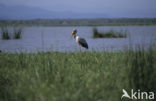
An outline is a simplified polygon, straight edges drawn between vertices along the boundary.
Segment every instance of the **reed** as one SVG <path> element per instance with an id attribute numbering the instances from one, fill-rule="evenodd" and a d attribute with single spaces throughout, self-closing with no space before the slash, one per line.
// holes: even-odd
<path id="1" fill-rule="evenodd" d="M 153 49 L 144 50 L 140 48 L 136 51 L 116 52 L 94 52 L 96 51 L 88 52 L 84 52 L 81 56 L 79 52 L 72 53 L 68 53 L 50 52 L 44 53 L 40 52 L 31 54 L 27 53 L 17 53 L 19 54 L 4 53 L 0 54 L 0 100 L 3 101 L 19 101 L 23 100 L 28 101 L 67 101 L 104 101 L 102 100 L 111 101 L 121 101 L 122 89 L 131 89 L 136 88 L 134 89 L 149 90 L 155 90 L 156 80 L 155 81 L 156 73 L 156 51 Z"/>
<path id="2" fill-rule="evenodd" d="M 14 34 L 13 38 L 16 39 L 21 39 L 22 35 L 22 28 L 14 28 Z"/>
<path id="3" fill-rule="evenodd" d="M 126 32 L 119 32 L 112 30 L 110 30 L 106 32 L 100 32 L 96 29 L 98 28 L 93 28 L 93 38 L 126 38 L 127 37 Z"/>
<path id="4" fill-rule="evenodd" d="M 142 47 L 139 46 L 137 51 L 132 51 L 128 53 L 128 57 L 127 58 L 128 62 L 126 62 L 127 66 L 131 66 L 129 68 L 130 73 L 129 71 L 129 81 L 130 87 L 137 90 L 139 89 L 145 91 L 156 91 L 156 86 L 155 88 L 156 80 L 152 78 L 156 77 L 156 67 L 155 69 L 156 65 L 155 61 L 156 59 L 156 51 L 151 47 L 147 50 L 146 50 Z"/>
<path id="5" fill-rule="evenodd" d="M 14 30 L 9 32 L 9 28 L 7 27 L 1 27 L 1 36 L 3 40 L 16 39 L 21 39 L 22 35 L 22 28 L 18 27 L 14 27 L 13 29 Z M 10 29 L 11 29 L 11 28 L 10 27 Z"/>
<path id="6" fill-rule="evenodd" d="M 4 40 L 9 40 L 10 38 L 9 32 L 7 27 L 1 27 L 1 38 Z"/>

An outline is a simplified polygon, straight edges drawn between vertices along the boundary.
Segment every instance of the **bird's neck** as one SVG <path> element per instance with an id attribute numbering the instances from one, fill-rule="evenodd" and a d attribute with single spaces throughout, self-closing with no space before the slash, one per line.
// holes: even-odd
<path id="1" fill-rule="evenodd" d="M 75 40 L 77 35 L 75 33 L 74 38 Z"/>

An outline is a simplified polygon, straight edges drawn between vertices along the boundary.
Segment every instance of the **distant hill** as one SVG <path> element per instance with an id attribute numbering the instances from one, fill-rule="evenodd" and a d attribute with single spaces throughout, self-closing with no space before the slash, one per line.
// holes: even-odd
<path id="1" fill-rule="evenodd" d="M 105 14 L 89 13 L 83 13 L 67 12 L 58 12 L 46 10 L 38 7 L 20 6 L 22 5 L 14 6 L 8 6 L 1 4 L 0 5 L 0 20 L 7 20 L 9 19 L 14 20 L 21 19 L 19 20 L 32 19 L 48 19 L 63 18 L 72 18 L 70 17 L 75 18 L 93 18 L 110 17 L 106 15 Z"/>
<path id="2" fill-rule="evenodd" d="M 42 18 L 56 18 L 57 16 L 58 15 L 54 12 L 53 12 L 39 8 L 34 7 L 22 6 L 13 6 L 9 7 L 11 6 L 0 5 L 0 10 L 1 14 L 0 15 L 0 19 L 27 19 Z"/>

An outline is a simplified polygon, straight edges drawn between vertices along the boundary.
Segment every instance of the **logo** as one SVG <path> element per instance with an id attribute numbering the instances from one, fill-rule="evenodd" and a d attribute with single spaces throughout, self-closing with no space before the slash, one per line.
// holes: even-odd
<path id="1" fill-rule="evenodd" d="M 131 91 L 130 95 L 131 93 L 131 97 L 125 89 L 122 89 L 123 93 L 123 96 L 122 94 L 121 99 L 125 98 L 134 99 L 154 99 L 154 92 L 143 92 L 139 90 L 135 92 L 132 88 Z"/>

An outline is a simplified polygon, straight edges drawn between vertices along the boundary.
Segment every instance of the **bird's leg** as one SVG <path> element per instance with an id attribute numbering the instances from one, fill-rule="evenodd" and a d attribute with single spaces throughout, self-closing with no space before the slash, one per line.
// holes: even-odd
<path id="1" fill-rule="evenodd" d="M 85 51 L 88 51 L 88 49 L 85 49 Z"/>
<path id="2" fill-rule="evenodd" d="M 81 46 L 79 44 L 80 52 L 81 54 Z"/>

